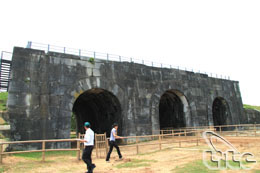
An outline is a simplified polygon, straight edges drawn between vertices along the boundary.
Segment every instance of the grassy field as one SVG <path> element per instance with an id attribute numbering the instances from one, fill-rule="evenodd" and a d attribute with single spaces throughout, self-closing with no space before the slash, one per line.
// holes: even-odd
<path id="1" fill-rule="evenodd" d="M 259 111 L 260 111 L 260 106 L 256 106 L 244 104 L 243 107 L 246 109 L 255 109 Z"/>
<path id="2" fill-rule="evenodd" d="M 5 111 L 6 109 L 6 104 L 8 96 L 8 92 L 0 92 L 0 111 Z"/>
<path id="3" fill-rule="evenodd" d="M 76 153 L 77 155 L 76 151 L 47 151 L 46 153 L 45 151 L 45 155 L 46 157 L 61 156 L 72 156 L 76 157 Z M 13 154 L 13 156 L 24 158 L 26 158 L 34 160 L 41 160 L 42 158 L 42 153 L 40 152 L 33 152 L 31 153 L 27 153 Z"/>

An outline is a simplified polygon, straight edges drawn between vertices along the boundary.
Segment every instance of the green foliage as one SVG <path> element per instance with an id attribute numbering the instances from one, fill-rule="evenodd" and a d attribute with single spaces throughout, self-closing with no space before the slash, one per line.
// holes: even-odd
<path id="1" fill-rule="evenodd" d="M 72 113 L 71 120 L 71 131 L 75 132 L 76 130 L 76 117 L 74 113 Z"/>
<path id="2" fill-rule="evenodd" d="M 89 58 L 88 62 L 92 63 L 90 64 L 95 64 L 95 59 L 93 58 Z"/>
<path id="3" fill-rule="evenodd" d="M 4 111 L 7 110 L 6 107 L 7 100 L 8 96 L 8 92 L 0 92 L 0 111 Z"/>
<path id="4" fill-rule="evenodd" d="M 244 104 L 243 107 L 246 109 L 255 109 L 259 111 L 260 111 L 260 106 L 256 106 Z"/>
<path id="5" fill-rule="evenodd" d="M 154 162 L 158 162 L 155 160 L 149 160 L 141 159 L 143 160 L 138 159 L 134 159 L 129 162 L 124 163 L 116 165 L 117 168 L 134 168 L 139 167 L 150 166 L 150 164 L 148 163 Z"/>

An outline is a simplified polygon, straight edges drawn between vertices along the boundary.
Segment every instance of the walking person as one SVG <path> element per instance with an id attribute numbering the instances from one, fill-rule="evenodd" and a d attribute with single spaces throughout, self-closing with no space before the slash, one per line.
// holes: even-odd
<path id="1" fill-rule="evenodd" d="M 92 173 L 94 168 L 96 167 L 96 165 L 92 163 L 92 161 L 91 156 L 94 145 L 94 133 L 90 127 L 90 123 L 89 122 L 85 122 L 84 125 L 85 131 L 86 129 L 85 133 L 84 140 L 81 140 L 81 142 L 84 142 L 84 147 L 85 147 L 83 152 L 82 159 L 86 164 L 87 166 L 87 170 L 89 170 L 85 173 Z"/>
<path id="2" fill-rule="evenodd" d="M 114 146 L 117 150 L 117 154 L 118 152 L 119 159 L 122 159 L 122 154 L 121 156 L 120 150 L 116 142 L 116 139 L 123 138 L 117 135 L 118 124 L 115 123 L 113 126 L 113 127 L 110 134 L 110 138 L 109 145 L 110 145 L 109 152 L 107 154 L 106 161 L 109 162 L 110 156 Z"/>

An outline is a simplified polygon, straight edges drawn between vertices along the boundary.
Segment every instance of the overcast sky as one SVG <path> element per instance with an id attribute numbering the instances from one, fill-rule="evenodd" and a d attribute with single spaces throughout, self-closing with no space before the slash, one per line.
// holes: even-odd
<path id="1" fill-rule="evenodd" d="M 233 80 L 239 80 L 243 103 L 247 104 L 260 105 L 260 94 L 259 90 L 260 86 L 259 76 L 260 72 L 259 64 L 260 54 L 260 0 L 254 0 L 139 0 L 75 0 L 71 1 L 61 0 L 0 0 L 0 51 L 12 51 L 13 46 L 26 46 L 27 41 L 37 42 L 108 53 L 171 64 L 229 76 Z"/>

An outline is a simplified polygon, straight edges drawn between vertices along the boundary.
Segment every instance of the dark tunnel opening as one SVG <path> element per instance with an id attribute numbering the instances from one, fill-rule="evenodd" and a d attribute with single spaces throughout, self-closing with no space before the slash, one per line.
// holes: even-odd
<path id="1" fill-rule="evenodd" d="M 184 116 L 184 106 L 181 100 L 177 94 L 172 90 L 168 90 L 161 96 L 159 106 L 159 113 L 160 129 L 165 129 L 170 127 L 173 128 L 177 128 L 184 127 L 186 126 Z"/>
<path id="2" fill-rule="evenodd" d="M 109 136 L 113 124 L 116 123 L 119 125 L 118 134 L 120 135 L 122 130 L 121 121 L 122 121 L 121 110 L 121 106 L 119 101 L 116 96 L 112 93 L 106 90 L 98 88 L 94 88 L 86 91 L 79 96 L 74 103 L 73 108 L 73 113 L 75 114 L 77 123 L 77 133 L 81 133 L 81 134 L 85 133 L 84 124 L 84 122 L 90 122 L 91 126 L 91 129 L 96 133 L 101 134 L 106 132 L 107 136 Z"/>
<path id="3" fill-rule="evenodd" d="M 232 124 L 231 117 L 228 104 L 225 99 L 221 98 L 222 97 L 217 97 L 213 102 L 213 108 L 212 106 L 213 116 L 214 126 L 223 125 L 228 125 Z M 232 130 L 229 128 L 222 128 L 222 130 Z M 215 129 L 220 130 L 218 127 Z"/>

